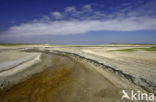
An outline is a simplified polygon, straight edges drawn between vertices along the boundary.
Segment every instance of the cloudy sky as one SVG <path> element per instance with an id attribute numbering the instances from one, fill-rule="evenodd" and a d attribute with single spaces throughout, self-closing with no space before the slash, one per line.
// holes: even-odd
<path id="1" fill-rule="evenodd" d="M 156 43 L 156 0 L 0 0 L 0 14 L 1 12 L 0 21 L 0 43 L 40 43 L 61 44 L 94 44 L 117 43 Z"/>

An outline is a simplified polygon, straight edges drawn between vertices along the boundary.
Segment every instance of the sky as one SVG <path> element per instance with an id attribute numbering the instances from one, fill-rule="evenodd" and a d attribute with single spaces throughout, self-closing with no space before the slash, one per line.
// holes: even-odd
<path id="1" fill-rule="evenodd" d="M 96 44 L 119 43 L 130 43 L 134 44 L 136 43 L 143 44 L 148 43 L 152 44 L 156 44 L 156 0 L 0 0 L 0 43 L 38 43 L 61 44 Z"/>

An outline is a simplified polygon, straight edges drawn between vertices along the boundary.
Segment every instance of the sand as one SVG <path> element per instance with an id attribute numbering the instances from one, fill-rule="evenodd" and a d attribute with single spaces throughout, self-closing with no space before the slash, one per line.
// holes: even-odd
<path id="1" fill-rule="evenodd" d="M 109 72 L 105 71 L 103 72 L 88 63 L 89 64 L 83 64 L 88 62 L 75 60 L 69 57 L 57 55 L 49 54 L 48 55 L 43 53 L 44 57 L 45 57 L 44 60 L 50 60 L 49 65 L 51 62 L 51 66 L 45 66 L 44 64 L 45 70 L 37 74 L 35 74 L 30 78 L 25 81 L 14 86 L 6 91 L 1 91 L 0 96 L 1 101 L 6 102 L 10 102 L 8 101 L 15 102 L 67 102 L 116 102 L 121 102 L 121 98 L 122 94 L 121 92 L 123 89 L 129 91 L 131 89 L 144 91 L 138 87 L 134 85 L 129 81 L 122 77 L 117 75 L 112 76 Z"/>
<path id="2" fill-rule="evenodd" d="M 107 52 L 110 47 L 81 47 L 57 46 L 44 46 L 42 45 L 34 48 L 30 46 L 26 48 L 27 47 L 21 46 L 22 47 L 4 48 L 3 46 L 3 51 L 1 51 L 0 58 L 0 63 L 10 63 L 10 60 L 17 63 L 7 66 L 7 70 L 1 70 L 0 75 L 1 82 L 5 82 L 1 88 L 0 93 L 0 100 L 3 102 L 65 102 L 125 102 L 125 100 L 121 100 L 122 95 L 122 90 L 125 90 L 129 93 L 131 90 L 145 92 L 152 92 L 151 90 L 147 90 L 142 87 L 138 84 L 134 83 L 129 76 L 136 78 L 141 75 L 139 72 L 135 72 L 141 68 L 139 64 L 143 64 L 141 60 L 146 60 L 146 64 L 148 63 L 149 68 L 155 65 L 154 57 L 155 53 L 143 52 L 138 53 L 144 56 L 139 57 L 137 52 L 129 53 L 124 55 L 120 52 Z M 154 68 L 153 71 L 149 75 L 153 75 L 153 77 L 150 77 L 153 83 L 155 75 L 151 74 L 155 72 Z M 136 70 L 129 69 L 134 63 Z M 128 65 L 126 71 L 123 69 L 126 64 Z M 145 70 L 140 71 L 145 74 L 147 70 L 144 68 Z M 18 59 L 24 59 L 24 62 L 20 60 L 20 64 Z M 147 75 L 144 75 L 146 80 L 148 79 Z M 145 85 L 145 86 L 150 89 L 152 88 Z M 113 46 L 111 49 L 115 49 Z M 130 102 L 127 99 L 126 102 Z M 139 61 L 134 60 L 135 58 Z M 26 56 L 31 56 L 30 58 Z M 152 91 L 155 92 L 155 90 Z"/>
<path id="3" fill-rule="evenodd" d="M 64 52 L 68 52 L 77 54 L 86 58 L 88 58 L 94 60 L 107 66 L 109 66 L 113 68 L 114 70 L 118 70 L 133 77 L 133 83 L 134 83 L 140 86 L 149 92 L 152 92 L 156 94 L 156 73 L 156 52 L 154 51 L 141 51 L 127 52 L 111 51 L 114 50 L 124 49 L 131 48 L 142 48 L 155 47 L 155 45 L 121 45 L 116 45 L 118 46 L 113 45 L 109 46 L 108 45 L 106 46 L 98 46 L 82 47 L 84 46 L 78 47 L 71 47 L 70 49 L 67 47 L 56 47 L 55 50 L 58 50 Z"/>

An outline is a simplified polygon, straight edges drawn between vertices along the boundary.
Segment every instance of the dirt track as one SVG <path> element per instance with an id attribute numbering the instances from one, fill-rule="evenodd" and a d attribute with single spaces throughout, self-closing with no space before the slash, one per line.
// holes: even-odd
<path id="1" fill-rule="evenodd" d="M 64 56 L 52 55 L 48 55 L 48 60 L 44 62 L 48 63 L 46 64 L 53 63 L 52 65 L 42 72 L 34 75 L 32 77 L 25 81 L 17 85 L 6 91 L 0 93 L 0 98 L 1 102 L 121 102 L 121 98 L 122 94 L 121 92 L 123 89 L 128 90 L 133 89 L 133 88 L 137 89 L 137 87 L 133 86 L 130 82 L 120 77 L 118 77 L 116 81 L 114 78 L 107 76 L 109 74 L 106 72 L 105 76 L 99 73 L 99 72 L 89 65 L 82 63 L 81 63 L 70 58 Z"/>

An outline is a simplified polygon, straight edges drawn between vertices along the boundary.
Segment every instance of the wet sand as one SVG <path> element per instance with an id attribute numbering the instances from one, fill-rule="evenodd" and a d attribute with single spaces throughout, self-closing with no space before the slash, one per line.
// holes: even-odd
<path id="1" fill-rule="evenodd" d="M 91 66 L 77 61 L 65 56 L 60 56 L 51 54 L 47 56 L 49 57 L 48 58 L 44 58 L 44 63 L 50 63 L 50 67 L 45 65 L 41 67 L 46 67 L 44 71 L 34 75 L 28 79 L 23 82 L 13 86 L 13 87 L 8 90 L 0 92 L 0 101 L 3 102 L 121 102 L 121 98 L 122 94 L 121 92 L 123 89 L 128 90 L 132 89 L 137 90 L 138 88 L 127 80 L 119 76 L 115 75 L 111 76 L 112 77 L 106 76 L 110 73 L 109 72 L 105 72 L 105 76 L 101 74 Z M 113 79 L 116 78 L 116 80 Z"/>

